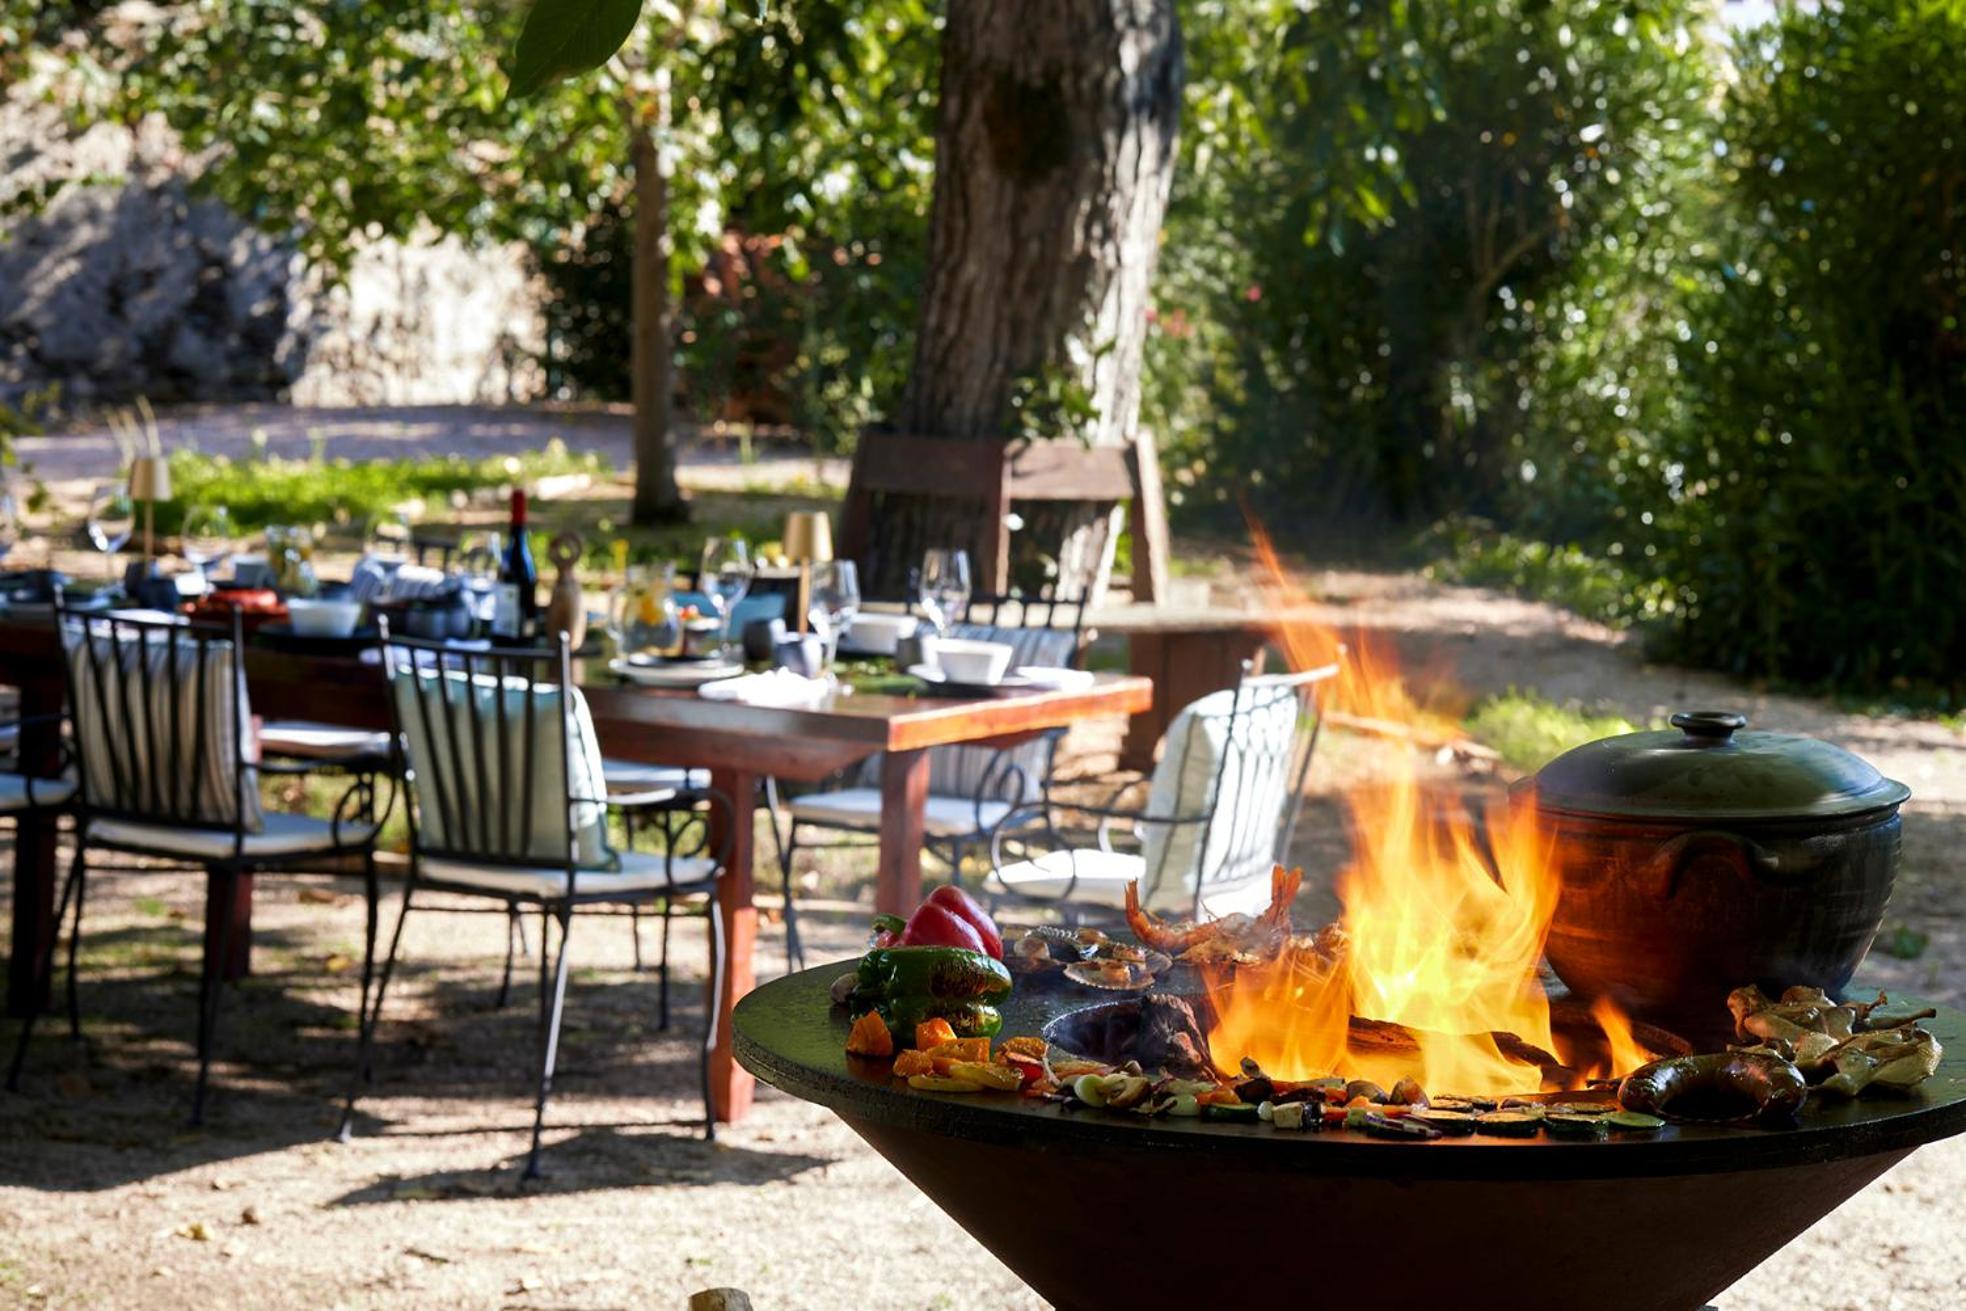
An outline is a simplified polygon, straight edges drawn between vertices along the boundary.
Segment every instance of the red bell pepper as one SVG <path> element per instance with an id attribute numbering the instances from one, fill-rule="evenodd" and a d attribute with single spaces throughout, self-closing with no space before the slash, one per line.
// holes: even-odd
<path id="1" fill-rule="evenodd" d="M 1003 960 L 1003 949 L 1000 931 L 990 916 L 963 890 L 953 885 L 946 885 L 935 888 L 923 905 L 939 905 L 966 921 L 975 929 L 987 954 L 998 960 Z"/>
<path id="2" fill-rule="evenodd" d="M 971 923 L 936 902 L 924 902 L 909 920 L 900 945 L 954 947 L 987 954 L 983 939 Z"/>

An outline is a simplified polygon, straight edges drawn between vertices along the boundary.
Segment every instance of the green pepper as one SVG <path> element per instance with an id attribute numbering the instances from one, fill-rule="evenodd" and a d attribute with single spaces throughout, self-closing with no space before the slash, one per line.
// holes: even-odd
<path id="1" fill-rule="evenodd" d="M 919 996 L 951 1001 L 999 1002 L 1010 994 L 1013 980 L 1004 964 L 982 953 L 960 948 L 925 946 L 907 946 L 871 949 L 862 957 L 858 972 L 862 990 L 872 990 L 888 997 Z"/>
<path id="2" fill-rule="evenodd" d="M 941 1018 L 948 1022 L 958 1038 L 994 1037 L 1001 1029 L 1003 1016 L 995 1006 L 977 1002 L 960 1002 L 914 997 L 904 997 L 888 1001 L 879 1007 L 892 1032 L 912 1035 L 917 1025 L 930 1019 Z"/>
<path id="3" fill-rule="evenodd" d="M 995 1005 L 1009 994 L 1013 980 L 1002 963 L 982 953 L 951 947 L 910 946 L 872 949 L 860 961 L 853 996 L 855 1003 L 877 1007 L 894 1032 L 910 1035 L 918 1023 L 932 1018 L 944 1018 L 959 1037 L 991 1037 L 1001 1029 L 1002 1017 Z"/>

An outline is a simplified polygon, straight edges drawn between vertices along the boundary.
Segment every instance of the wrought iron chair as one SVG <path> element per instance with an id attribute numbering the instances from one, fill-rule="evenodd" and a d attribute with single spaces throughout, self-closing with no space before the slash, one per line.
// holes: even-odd
<path id="1" fill-rule="evenodd" d="M 930 780 L 924 810 L 924 844 L 950 864 L 953 882 L 961 884 L 963 860 L 972 848 L 981 851 L 996 830 L 1019 815 L 1035 818 L 1029 807 L 1047 791 L 1060 730 L 1052 730 L 1010 747 L 944 746 L 930 751 Z M 794 899 L 793 870 L 803 831 L 805 848 L 834 849 L 869 845 L 866 837 L 877 832 L 881 821 L 880 756 L 865 761 L 847 777 L 847 786 L 804 794 L 789 800 L 789 828 L 780 851 L 781 881 L 785 907 L 788 966 L 800 968 L 804 960 Z M 962 622 L 951 626 L 950 636 L 1005 642 L 1015 647 L 1012 666 L 1077 667 L 1083 652 L 1084 600 L 1014 593 L 973 597 Z M 814 832 L 850 835 L 837 841 L 813 842 Z"/>
<path id="2" fill-rule="evenodd" d="M 1182 710 L 1170 727 L 1143 806 L 1119 804 L 1138 783 L 1130 782 L 1101 804 L 1077 804 L 1046 795 L 1029 815 L 1011 815 L 992 835 L 992 870 L 982 888 L 991 899 L 1055 906 L 1070 920 L 1121 910 L 1128 885 L 1139 884 L 1141 904 L 1197 919 L 1238 911 L 1252 913 L 1268 902 L 1270 869 L 1287 855 L 1321 722 L 1316 703 L 1316 685 L 1338 672 L 1334 664 L 1297 674 L 1244 675 L 1236 688 L 1209 694 Z"/>
<path id="3" fill-rule="evenodd" d="M 443 644 L 391 638 L 385 630 L 382 648 L 396 728 L 405 748 L 411 867 L 373 1003 L 362 1022 L 357 1063 L 344 1108 L 342 1134 L 350 1133 L 359 1086 L 370 1079 L 374 1036 L 414 899 L 425 890 L 538 908 L 541 917 L 539 1067 L 527 1177 L 538 1176 L 541 1136 L 556 1060 L 567 978 L 567 947 L 573 915 L 580 908 L 701 894 L 707 899 L 710 936 L 709 1017 L 702 1057 L 706 1136 L 715 1136 L 709 1103 L 708 1054 L 715 1037 L 714 997 L 721 966 L 723 928 L 713 893 L 725 852 L 711 850 L 710 811 L 721 799 L 707 789 L 679 787 L 664 810 L 643 809 L 643 818 L 665 817 L 660 851 L 615 852 L 607 843 L 605 793 L 600 754 L 584 697 L 574 684 L 565 634 L 549 649 L 465 650 Z M 550 929 L 557 922 L 560 937 L 554 949 Z"/>
<path id="4" fill-rule="evenodd" d="M 205 868 L 217 906 L 233 906 L 242 876 L 261 871 L 299 870 L 347 857 L 361 859 L 370 938 L 362 973 L 364 1010 L 371 980 L 378 893 L 373 848 L 373 787 L 358 778 L 340 800 L 332 818 L 262 812 L 251 734 L 251 710 L 240 657 L 245 644 L 238 614 L 220 626 L 75 612 L 57 603 L 77 775 L 75 853 L 58 901 L 57 926 L 74 906 L 67 961 L 67 998 L 71 1035 L 80 1038 L 76 959 L 91 850 L 107 850 Z M 224 988 L 221 974 L 233 951 L 231 914 L 224 914 L 201 975 L 193 1124 L 202 1122 Z M 22 1026 L 9 1076 L 9 1087 L 16 1087 L 34 1024 L 32 1015 Z"/>

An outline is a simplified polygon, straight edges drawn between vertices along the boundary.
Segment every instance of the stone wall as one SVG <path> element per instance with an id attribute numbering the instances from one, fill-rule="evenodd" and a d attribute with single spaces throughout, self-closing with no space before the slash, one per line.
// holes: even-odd
<path id="1" fill-rule="evenodd" d="M 67 409 L 148 397 L 156 401 L 292 400 L 305 404 L 466 404 L 531 400 L 543 393 L 541 290 L 522 247 L 475 248 L 453 239 L 378 243 L 358 253 L 344 282 L 330 286 L 281 242 L 250 227 L 217 201 L 195 197 L 186 181 L 192 169 L 167 127 L 153 120 L 133 130 L 104 125 L 73 135 L 53 110 L 34 103 L 0 102 L 0 403 L 57 383 Z"/>

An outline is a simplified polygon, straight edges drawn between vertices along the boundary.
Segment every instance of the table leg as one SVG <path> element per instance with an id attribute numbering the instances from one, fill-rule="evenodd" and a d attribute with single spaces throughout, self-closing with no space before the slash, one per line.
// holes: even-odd
<path id="1" fill-rule="evenodd" d="M 710 1059 L 710 1088 L 713 1113 L 719 1122 L 732 1123 L 742 1119 L 752 1105 L 755 1079 L 737 1064 L 733 1053 L 731 1018 L 735 1003 L 755 987 L 754 958 L 758 920 L 753 900 L 754 800 L 758 779 L 752 774 L 717 768 L 711 772 L 711 787 L 731 800 L 728 820 L 718 820 L 713 829 L 713 842 L 720 848 L 728 842 L 727 871 L 718 881 L 717 894 L 723 926 L 724 942 L 720 978 L 707 985 L 715 988 L 715 1036 Z"/>
<path id="2" fill-rule="evenodd" d="M 208 874 L 206 905 L 203 968 L 208 975 L 213 974 L 229 982 L 244 978 L 250 971 L 252 926 L 251 919 L 254 876 L 244 872 L 228 882 Z M 216 957 L 221 936 L 227 938 L 226 958 L 222 962 Z M 224 890 L 228 885 L 232 894 L 227 898 Z"/>
<path id="3" fill-rule="evenodd" d="M 1147 773 L 1153 769 L 1155 751 L 1171 716 L 1165 691 L 1167 684 L 1167 645 L 1159 634 L 1139 633 L 1127 636 L 1129 672 L 1152 679 L 1156 690 L 1153 703 L 1150 707 L 1131 716 L 1122 741 L 1118 761 L 1119 769 Z"/>
<path id="4" fill-rule="evenodd" d="M 55 945 L 54 900 L 56 883 L 57 821 L 53 816 L 31 815 L 18 820 L 15 838 L 11 950 L 8 971 L 6 1014 L 19 1017 L 45 1010 L 48 1000 L 48 965 Z"/>
<path id="5" fill-rule="evenodd" d="M 878 912 L 906 916 L 921 902 L 921 856 L 924 834 L 924 812 L 929 780 L 929 755 L 924 751 L 888 751 L 883 758 L 881 773 L 881 817 L 876 902 Z"/>
<path id="6" fill-rule="evenodd" d="M 49 812 L 27 812 L 18 819 L 15 834 L 12 924 L 5 1013 L 19 1018 L 45 1009 L 48 1001 L 47 978 L 59 928 L 54 922 L 59 819 Z M 23 772 L 43 776 L 54 774 L 60 762 L 60 726 L 57 718 L 64 693 L 59 680 L 49 684 L 20 685 L 20 711 L 22 718 L 17 757 Z"/>

